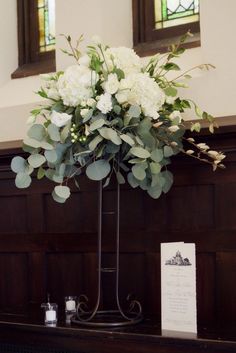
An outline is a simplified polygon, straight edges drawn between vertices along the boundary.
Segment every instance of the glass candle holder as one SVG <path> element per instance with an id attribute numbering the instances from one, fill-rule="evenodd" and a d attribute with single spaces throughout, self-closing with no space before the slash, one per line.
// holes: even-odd
<path id="1" fill-rule="evenodd" d="M 57 322 L 57 317 L 58 305 L 54 303 L 45 303 L 41 305 L 42 309 L 43 307 L 45 311 L 45 324 L 49 324 L 49 325 L 58 323 Z"/>
<path id="2" fill-rule="evenodd" d="M 75 296 L 66 296 L 65 299 L 65 312 L 68 314 L 77 312 L 76 311 L 77 301 L 77 297 Z"/>

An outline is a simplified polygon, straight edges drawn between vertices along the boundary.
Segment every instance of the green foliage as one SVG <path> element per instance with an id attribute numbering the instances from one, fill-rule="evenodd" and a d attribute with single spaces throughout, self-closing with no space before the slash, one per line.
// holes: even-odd
<path id="1" fill-rule="evenodd" d="M 109 162 L 106 160 L 100 159 L 90 164 L 86 169 L 86 175 L 87 175 L 89 179 L 97 181 L 101 180 L 107 177 L 107 176 L 110 172 L 111 168 Z"/>
<path id="2" fill-rule="evenodd" d="M 86 175 L 90 180 L 103 181 L 104 188 L 108 185 L 113 172 L 119 184 L 123 184 L 127 181 L 131 187 L 135 188 L 139 187 L 154 199 L 158 199 L 162 193 L 168 193 L 173 183 L 173 175 L 167 170 L 172 157 L 181 152 L 208 163 L 212 165 L 214 170 L 218 167 L 223 168 L 221 161 L 225 155 L 209 150 L 208 145 L 195 143 L 195 139 L 187 140 L 191 149 L 184 151 L 185 128 L 182 122 L 185 110 L 192 109 L 198 119 L 191 127 L 191 131 L 199 132 L 201 128 L 201 120 L 205 120 L 209 125 L 209 130 L 213 133 L 216 125 L 212 116 L 198 107 L 191 99 L 179 98 L 178 87 L 187 87 L 186 80 L 190 79 L 192 68 L 179 74 L 180 68 L 175 61 L 183 54 L 185 50 L 182 45 L 191 34 L 187 33 L 180 38 L 179 43 L 170 46 L 170 51 L 166 54 L 158 54 L 151 58 L 146 65 L 141 67 L 138 75 L 150 77 L 153 84 L 160 89 L 160 103 L 158 109 L 155 101 L 149 102 L 151 109 L 147 109 L 148 96 L 145 91 L 146 87 L 139 87 L 139 83 L 129 86 L 129 76 L 127 87 L 122 85 L 127 77 L 126 71 L 112 53 L 109 57 L 107 47 L 100 43 L 88 46 L 87 56 L 84 61 L 89 60 L 87 70 L 94 70 L 95 81 L 91 72 L 91 82 L 84 87 L 82 82 L 87 80 L 87 72 L 79 84 L 80 89 L 76 92 L 76 82 L 73 81 L 72 95 L 81 93 L 82 97 L 76 104 L 67 105 L 58 88 L 58 99 L 50 99 L 50 88 L 56 89 L 64 72 L 59 72 L 45 78 L 47 84 L 38 91 L 39 96 L 48 100 L 45 106 L 31 110 L 30 126 L 23 144 L 23 150 L 30 155 L 26 158 L 16 157 L 11 161 L 11 168 L 16 175 L 15 183 L 18 188 L 26 188 L 30 186 L 32 180 L 31 175 L 40 180 L 45 177 L 57 184 L 52 193 L 52 197 L 56 202 L 63 203 L 70 197 L 69 179 L 73 179 L 79 188 L 79 175 L 85 171 Z M 74 44 L 70 36 L 65 36 L 69 48 L 62 51 L 73 58 L 80 65 L 81 54 L 79 48 L 82 37 Z M 111 77 L 115 86 L 114 95 L 106 92 L 106 80 Z M 98 101 L 105 97 L 104 92 L 110 97 L 110 101 L 104 103 L 103 109 L 99 108 Z M 126 94 L 130 91 L 130 100 L 122 102 L 118 97 L 117 93 Z M 202 70 L 209 70 L 213 65 L 206 64 L 195 67 Z M 140 98 L 136 100 L 139 90 L 143 90 Z M 129 69 L 129 55 L 127 55 L 127 72 Z M 53 111 L 58 113 L 51 118 Z M 177 76 L 169 80 L 169 76 Z M 55 121 L 59 117 L 59 122 Z"/>

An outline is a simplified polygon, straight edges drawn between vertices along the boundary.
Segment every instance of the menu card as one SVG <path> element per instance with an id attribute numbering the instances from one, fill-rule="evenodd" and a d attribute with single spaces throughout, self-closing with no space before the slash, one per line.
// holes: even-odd
<path id="1" fill-rule="evenodd" d="M 162 329 L 163 333 L 167 333 L 170 331 L 188 333 L 197 333 L 196 297 L 196 257 L 195 244 L 191 244 L 180 242 L 176 243 L 161 243 L 161 292 L 162 314 Z"/>

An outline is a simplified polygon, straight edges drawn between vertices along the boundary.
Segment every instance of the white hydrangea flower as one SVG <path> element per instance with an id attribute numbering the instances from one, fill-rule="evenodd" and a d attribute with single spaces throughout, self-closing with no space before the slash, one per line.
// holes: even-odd
<path id="1" fill-rule="evenodd" d="M 109 69 L 112 69 L 114 65 L 125 73 L 126 76 L 130 74 L 135 73 L 141 72 L 142 66 L 141 60 L 139 56 L 136 54 L 134 50 L 129 48 L 123 47 L 118 47 L 116 48 L 109 48 L 105 51 L 105 55 L 107 66 L 108 64 Z"/>
<path id="2" fill-rule="evenodd" d="M 106 114 L 112 110 L 112 103 L 111 94 L 107 93 L 105 93 L 100 96 L 97 104 L 97 108 L 104 114 Z"/>
<path id="3" fill-rule="evenodd" d="M 92 107 L 92 108 L 96 106 L 96 100 L 92 98 L 89 98 L 86 103 L 88 105 L 86 106 Z"/>
<path id="4" fill-rule="evenodd" d="M 60 127 L 64 126 L 72 119 L 72 115 L 65 113 L 61 113 L 54 111 L 53 110 L 51 117 L 51 122 L 58 127 Z"/>
<path id="5" fill-rule="evenodd" d="M 119 87 L 119 82 L 116 74 L 112 73 L 108 75 L 107 81 L 104 82 L 103 87 L 105 92 L 111 94 L 111 95 L 116 93 Z"/>
<path id="6" fill-rule="evenodd" d="M 81 56 L 79 60 L 80 61 L 78 61 L 81 66 L 89 67 L 91 61 L 90 57 L 86 54 L 82 56 Z"/>
<path id="7" fill-rule="evenodd" d="M 57 82 L 57 77 L 54 75 L 56 74 L 43 74 L 39 77 L 44 81 L 43 88 L 45 91 L 48 97 L 49 98 L 55 100 L 60 100 L 60 95 L 58 91 Z"/>
<path id="8" fill-rule="evenodd" d="M 121 80 L 119 89 L 116 95 L 117 100 L 121 104 L 127 103 L 131 105 L 139 105 L 141 108 L 144 115 L 148 116 L 156 120 L 159 116 L 158 111 L 164 103 L 165 99 L 165 95 L 162 89 L 158 85 L 153 78 L 149 77 L 148 73 L 139 73 L 137 74 L 133 74 L 122 80 Z"/>
<path id="9" fill-rule="evenodd" d="M 82 101 L 86 101 L 92 97 L 93 93 L 91 83 L 95 85 L 98 79 L 96 73 L 85 66 L 79 65 L 75 65 L 67 68 L 64 74 L 59 77 L 58 84 L 58 91 L 62 98 L 63 102 L 66 106 L 75 106 L 79 105 Z"/>

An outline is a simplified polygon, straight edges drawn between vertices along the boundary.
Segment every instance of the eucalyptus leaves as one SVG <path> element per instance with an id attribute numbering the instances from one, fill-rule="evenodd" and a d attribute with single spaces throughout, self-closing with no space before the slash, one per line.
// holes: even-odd
<path id="1" fill-rule="evenodd" d="M 57 184 L 52 193 L 54 200 L 61 203 L 65 202 L 70 196 L 68 180 L 73 178 L 79 187 L 79 176 L 84 170 L 89 179 L 97 181 L 104 180 L 104 187 L 108 185 L 112 174 L 115 173 L 118 183 L 123 184 L 126 179 L 133 188 L 140 187 L 156 200 L 161 194 L 169 191 L 173 182 L 173 176 L 168 170 L 171 157 L 181 152 L 212 165 L 214 170 L 218 167 L 223 168 L 222 160 L 226 157 L 221 153 L 210 149 L 205 143 L 197 144 L 193 138 L 185 139 L 182 113 L 187 109 L 193 108 L 199 118 L 208 120 L 211 133 L 215 127 L 212 116 L 200 110 L 192 100 L 179 98 L 177 88 L 186 86 L 185 80 L 190 78 L 189 71 L 171 80 L 167 79 L 169 71 L 180 71 L 179 66 L 172 61 L 185 52 L 181 45 L 189 34 L 185 34 L 178 45 L 172 45 L 169 54 L 153 56 L 145 66 L 132 49 L 124 48 L 110 48 L 98 42 L 88 47 L 86 55 L 81 55 L 79 48 L 80 39 L 73 47 L 70 37 L 66 37 L 71 51 L 65 52 L 75 58 L 77 63 L 62 72 L 43 76 L 44 84 L 38 94 L 47 100 L 44 106 L 32 111 L 29 121 L 30 126 L 22 148 L 31 155 L 26 160 L 21 157 L 14 157 L 11 166 L 13 171 L 17 173 L 15 183 L 18 188 L 27 188 L 31 183 L 31 174 L 37 169 L 37 179 L 46 177 Z M 199 122 L 192 125 L 192 131 L 200 131 L 201 126 Z M 200 65 L 200 69 L 208 69 L 210 65 Z M 183 143 L 184 139 L 189 148 L 184 150 Z"/>

